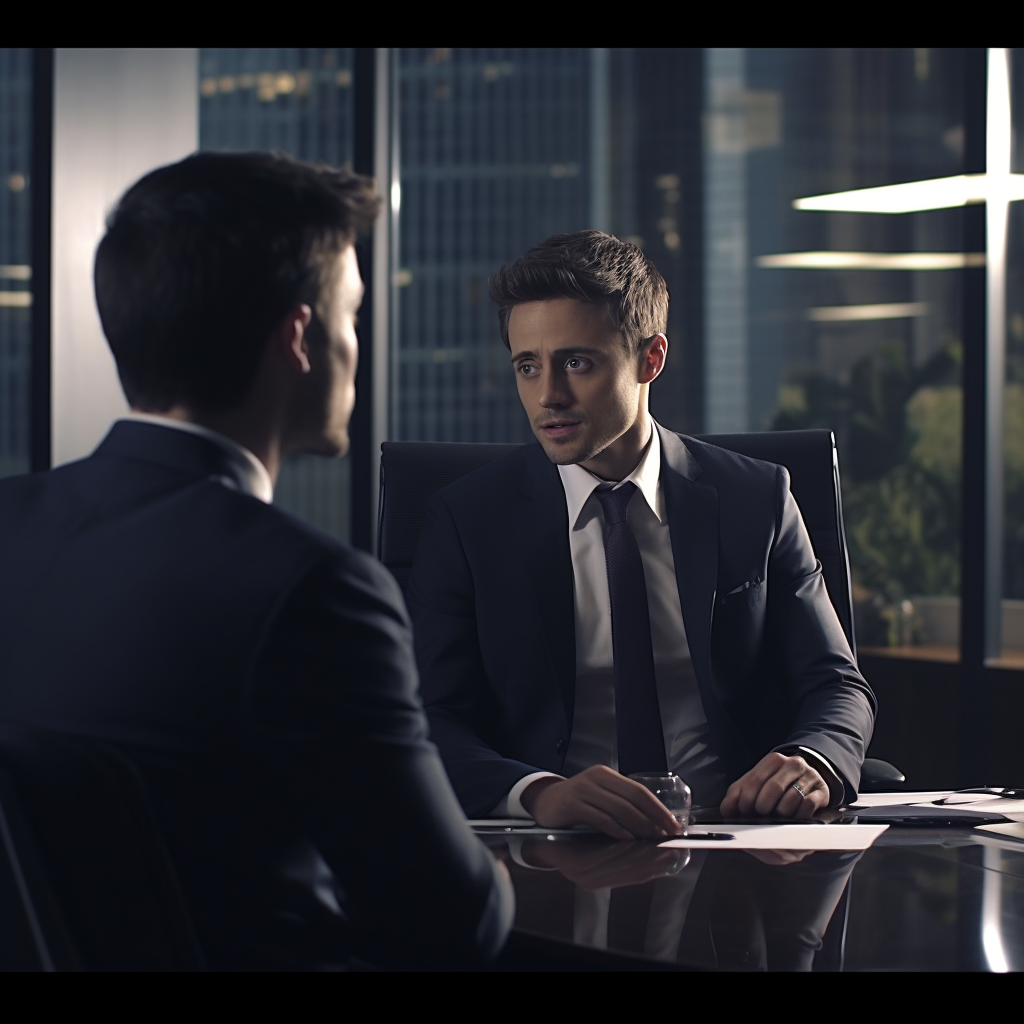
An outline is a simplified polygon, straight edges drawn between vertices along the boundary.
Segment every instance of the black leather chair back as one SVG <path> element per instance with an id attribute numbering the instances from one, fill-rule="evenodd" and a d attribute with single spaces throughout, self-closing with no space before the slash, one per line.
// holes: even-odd
<path id="1" fill-rule="evenodd" d="M 0 767 L 0 973 L 81 970 L 81 963 L 59 911 L 49 878 L 43 870 L 31 832 L 25 820 L 15 786 L 8 772 Z"/>
<path id="2" fill-rule="evenodd" d="M 825 429 L 758 433 L 701 435 L 699 439 L 748 456 L 785 466 L 790 471 L 792 490 L 804 516 L 817 556 L 821 562 L 828 591 L 841 623 L 854 650 L 854 625 L 849 566 L 842 513 L 837 454 L 833 432 Z M 383 442 L 382 447 L 377 555 L 396 577 L 404 592 L 422 527 L 425 503 L 432 493 L 482 465 L 519 447 L 513 444 L 422 442 Z"/>
<path id="3" fill-rule="evenodd" d="M 434 492 L 474 470 L 518 448 L 519 444 L 429 442 L 382 442 L 381 450 L 377 556 L 396 578 L 405 593 L 417 545 L 422 531 L 427 500 Z"/>
<path id="4" fill-rule="evenodd" d="M 113 971 L 202 970 L 202 954 L 142 778 L 128 758 L 100 742 L 0 726 L 0 970 L 70 970 Z"/>

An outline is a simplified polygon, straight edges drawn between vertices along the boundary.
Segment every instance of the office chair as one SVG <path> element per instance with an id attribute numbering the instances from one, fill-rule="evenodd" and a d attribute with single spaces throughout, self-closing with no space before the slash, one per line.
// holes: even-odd
<path id="1" fill-rule="evenodd" d="M 784 466 L 790 471 L 791 489 L 803 515 L 816 555 L 821 562 L 828 592 L 850 645 L 856 655 L 852 593 L 842 508 L 835 438 L 829 429 L 753 433 L 698 435 L 698 439 L 738 453 Z M 423 523 L 426 502 L 432 493 L 477 468 L 518 448 L 517 444 L 424 442 L 384 442 L 381 447 L 380 490 L 378 525 L 378 556 L 405 591 Z M 868 758 L 863 765 L 861 787 L 864 792 L 898 789 L 906 781 L 902 773 L 888 762 Z"/>
<path id="2" fill-rule="evenodd" d="M 82 969 L 58 909 L 48 879 L 42 869 L 12 781 L 8 773 L 0 768 L 0 973 Z"/>
<path id="3" fill-rule="evenodd" d="M 204 969 L 203 958 L 142 779 L 131 760 L 100 742 L 18 728 L 0 727 L 0 971 L 176 971 Z"/>

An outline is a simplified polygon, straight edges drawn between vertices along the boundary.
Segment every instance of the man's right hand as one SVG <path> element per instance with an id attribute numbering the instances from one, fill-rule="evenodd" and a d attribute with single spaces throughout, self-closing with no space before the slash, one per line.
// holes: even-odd
<path id="1" fill-rule="evenodd" d="M 619 840 L 648 839 L 675 836 L 682 833 L 683 827 L 649 790 L 605 765 L 595 765 L 568 779 L 542 778 L 530 784 L 519 797 L 523 807 L 539 825 L 549 828 L 591 827 Z"/>

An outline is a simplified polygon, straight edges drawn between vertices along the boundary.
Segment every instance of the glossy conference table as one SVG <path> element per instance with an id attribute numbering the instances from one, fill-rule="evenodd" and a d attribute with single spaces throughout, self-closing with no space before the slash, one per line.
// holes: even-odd
<path id="1" fill-rule="evenodd" d="M 598 836 L 530 836 L 481 833 L 482 840 L 508 865 L 518 898 L 515 929 L 508 951 L 508 967 L 523 970 L 932 971 L 1024 971 L 1024 842 L 968 828 L 924 828 L 892 825 L 867 850 L 855 852 L 821 851 L 803 855 L 795 851 L 693 850 L 664 849 L 652 843 L 620 843 Z"/>

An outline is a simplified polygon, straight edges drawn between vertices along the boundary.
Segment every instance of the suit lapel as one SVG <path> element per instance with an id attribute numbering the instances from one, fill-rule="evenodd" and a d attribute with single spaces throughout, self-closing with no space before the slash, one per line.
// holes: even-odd
<path id="1" fill-rule="evenodd" d="M 679 436 L 658 426 L 662 447 L 661 480 L 665 496 L 680 604 L 695 674 L 709 725 L 716 739 L 716 748 L 727 763 L 743 756 L 745 745 L 735 725 L 721 704 L 716 691 L 711 659 L 711 637 L 717 593 L 719 532 L 719 513 L 718 492 L 714 487 L 700 482 L 701 469 Z"/>
<path id="2" fill-rule="evenodd" d="M 573 722 L 576 662 L 575 637 L 574 580 L 568 535 L 568 516 L 564 492 L 556 467 L 549 460 L 538 443 L 529 452 L 524 481 L 519 497 L 527 506 L 514 515 L 521 531 L 523 523 L 531 523 L 531 529 L 527 539 L 529 551 L 523 556 L 551 664 L 560 687 L 568 725 Z"/>
<path id="3" fill-rule="evenodd" d="M 717 490 L 699 482 L 700 468 L 678 436 L 658 425 L 662 451 L 661 481 L 665 496 L 680 603 L 695 673 L 706 705 L 712 688 L 710 653 L 711 631 L 717 584 L 719 519 Z"/>

